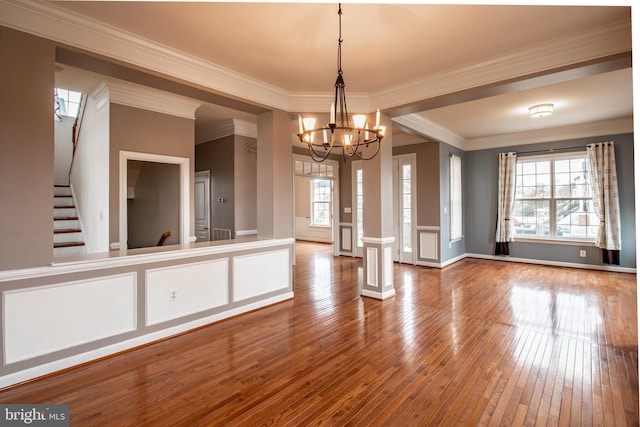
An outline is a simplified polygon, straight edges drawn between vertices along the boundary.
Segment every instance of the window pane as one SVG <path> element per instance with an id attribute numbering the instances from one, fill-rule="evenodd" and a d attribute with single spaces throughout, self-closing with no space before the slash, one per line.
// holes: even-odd
<path id="1" fill-rule="evenodd" d="M 594 210 L 592 201 L 588 199 L 577 200 L 556 200 L 556 235 L 559 237 L 584 238 L 595 238 L 596 236 L 599 219 Z"/>
<path id="2" fill-rule="evenodd" d="M 315 202 L 313 205 L 313 213 L 314 225 L 325 226 L 329 226 L 330 224 L 329 209 L 330 211 L 330 204 L 326 202 Z"/>
<path id="3" fill-rule="evenodd" d="M 549 236 L 549 200 L 524 200 L 515 202 L 515 214 L 512 220 L 516 235 L 525 236 Z"/>

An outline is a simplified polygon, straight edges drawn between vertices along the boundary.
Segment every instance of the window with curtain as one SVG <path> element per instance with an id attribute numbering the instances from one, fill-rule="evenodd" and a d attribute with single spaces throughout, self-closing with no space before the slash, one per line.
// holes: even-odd
<path id="1" fill-rule="evenodd" d="M 450 160 L 450 241 L 460 240 L 462 237 L 462 229 L 463 225 L 462 220 L 462 187 L 461 164 L 461 158 L 455 155 L 451 155 Z"/>
<path id="2" fill-rule="evenodd" d="M 526 157 L 518 158 L 516 168 L 516 187 L 515 206 L 512 221 L 516 237 L 551 240 L 576 240 L 595 241 L 599 219 L 594 209 L 589 182 L 589 164 L 586 152 L 576 152 L 563 154 Z"/>

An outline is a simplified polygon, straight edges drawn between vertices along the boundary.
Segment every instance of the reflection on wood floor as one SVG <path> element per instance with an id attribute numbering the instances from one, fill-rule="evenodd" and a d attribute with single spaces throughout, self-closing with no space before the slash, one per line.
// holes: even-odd
<path id="1" fill-rule="evenodd" d="M 299 425 L 425 426 L 476 425 L 638 425 L 638 376 L 636 275 L 468 259 L 441 270 L 395 264 L 396 297 L 383 302 L 358 296 L 362 260 L 355 258 L 331 257 L 328 245 L 296 242 L 297 265 L 294 269 L 294 299 L 58 375 L 0 392 L 1 403 L 69 403 L 72 425 L 156 426 Z"/>

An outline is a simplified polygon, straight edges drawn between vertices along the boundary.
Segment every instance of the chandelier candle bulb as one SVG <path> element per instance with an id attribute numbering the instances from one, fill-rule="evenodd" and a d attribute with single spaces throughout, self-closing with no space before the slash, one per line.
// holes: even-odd
<path id="1" fill-rule="evenodd" d="M 299 134 L 303 134 L 304 132 L 303 121 L 301 115 L 299 115 Z"/>
<path id="2" fill-rule="evenodd" d="M 335 102 L 331 104 L 330 115 L 330 122 L 331 124 L 335 124 L 336 120 L 335 106 Z"/>
<path id="3" fill-rule="evenodd" d="M 363 129 L 365 127 L 366 117 L 365 115 L 357 114 L 359 115 L 354 115 L 353 117 L 355 128 L 359 129 Z"/>
<path id="4" fill-rule="evenodd" d="M 377 109 L 376 116 L 375 129 L 378 129 L 380 126 L 380 109 Z"/>

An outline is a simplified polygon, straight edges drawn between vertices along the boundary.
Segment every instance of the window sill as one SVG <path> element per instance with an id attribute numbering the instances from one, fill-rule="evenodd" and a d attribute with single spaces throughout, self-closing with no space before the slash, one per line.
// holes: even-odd
<path id="1" fill-rule="evenodd" d="M 560 245 L 583 246 L 594 246 L 595 244 L 594 240 L 586 240 L 572 239 L 574 240 L 562 239 L 534 238 L 521 238 L 516 237 L 514 242 L 530 243 L 534 243 L 553 244 Z"/>

